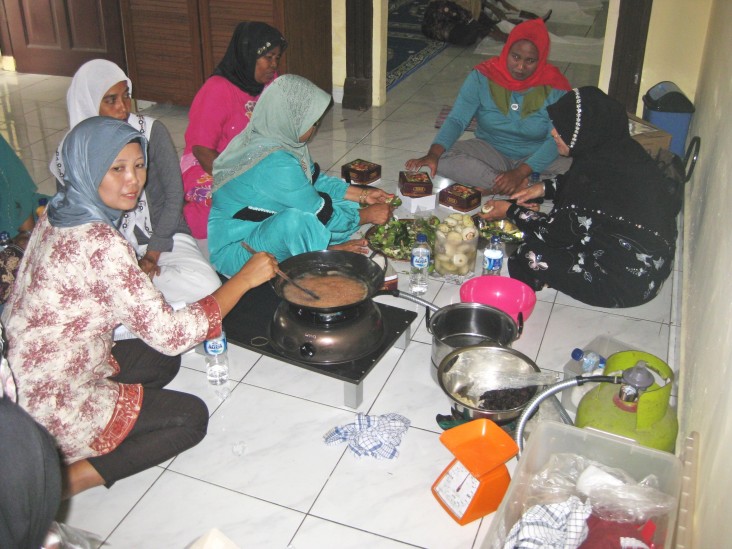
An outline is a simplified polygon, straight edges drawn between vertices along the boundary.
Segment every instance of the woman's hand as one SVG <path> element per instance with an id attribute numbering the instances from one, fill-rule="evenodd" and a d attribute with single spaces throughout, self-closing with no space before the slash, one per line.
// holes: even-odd
<path id="1" fill-rule="evenodd" d="M 443 146 L 436 144 L 432 144 L 426 156 L 409 160 L 404 164 L 408 171 L 416 171 L 425 166 L 429 167 L 432 178 L 436 175 L 439 159 L 446 149 Z"/>
<path id="2" fill-rule="evenodd" d="M 388 205 L 383 203 L 367 206 L 359 211 L 361 225 L 368 224 L 380 225 L 384 224 L 390 220 L 392 216 L 392 208 Z"/>
<path id="3" fill-rule="evenodd" d="M 521 164 L 521 165 L 511 170 L 502 173 L 497 176 L 494 181 L 493 192 L 495 194 L 510 195 L 518 191 L 520 187 L 527 179 L 531 172 L 531 167 L 526 164 Z"/>
<path id="4" fill-rule="evenodd" d="M 155 251 L 147 251 L 143 257 L 139 259 L 138 264 L 141 270 L 150 277 L 151 281 L 155 276 L 160 274 L 160 267 L 158 266 L 158 262 L 161 252 Z"/>
<path id="5" fill-rule="evenodd" d="M 273 278 L 279 265 L 273 255 L 267 252 L 257 252 L 246 262 L 237 274 L 238 277 L 246 278 L 249 282 L 251 287 L 256 287 Z"/>
<path id="6" fill-rule="evenodd" d="M 507 211 L 512 204 L 511 202 L 503 200 L 490 200 L 486 202 L 478 215 L 482 218 L 489 221 L 498 220 L 506 218 Z"/>
<path id="7" fill-rule="evenodd" d="M 192 153 L 206 173 L 211 175 L 213 171 L 213 161 L 220 155 L 217 151 L 204 146 L 196 145 L 192 147 Z"/>
<path id="8" fill-rule="evenodd" d="M 365 239 L 355 239 L 340 244 L 329 246 L 328 250 L 334 250 L 347 251 L 366 255 L 370 253 L 368 246 L 368 241 Z"/>
<path id="9" fill-rule="evenodd" d="M 532 206 L 536 206 L 536 204 L 527 204 L 527 201 L 543 197 L 545 194 L 545 187 L 543 183 L 520 189 L 509 197 L 516 200 L 518 205 L 529 208 L 534 209 Z"/>
<path id="10" fill-rule="evenodd" d="M 379 188 L 374 187 L 374 188 L 365 189 L 366 193 L 365 195 L 364 202 L 368 205 L 383 204 L 390 200 L 394 195 L 386 192 Z"/>

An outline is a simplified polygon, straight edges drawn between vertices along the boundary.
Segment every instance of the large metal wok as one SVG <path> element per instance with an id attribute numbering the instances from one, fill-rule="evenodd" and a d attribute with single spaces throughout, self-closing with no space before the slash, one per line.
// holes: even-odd
<path id="1" fill-rule="evenodd" d="M 298 308 L 326 313 L 333 312 L 356 306 L 372 298 L 382 286 L 384 281 L 384 270 L 368 256 L 351 252 L 336 250 L 324 250 L 305 253 L 291 257 L 279 264 L 279 269 L 291 278 L 296 280 L 305 275 L 327 275 L 335 273 L 351 277 L 364 283 L 367 289 L 366 297 L 353 303 L 334 307 L 317 307 L 317 301 L 307 305 L 289 302 L 284 295 L 284 287 L 289 283 L 279 276 L 272 280 L 272 285 L 277 296 Z"/>

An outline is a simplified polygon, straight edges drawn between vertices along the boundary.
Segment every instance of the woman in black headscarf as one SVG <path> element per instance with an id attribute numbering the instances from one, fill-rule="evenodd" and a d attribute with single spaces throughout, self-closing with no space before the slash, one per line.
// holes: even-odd
<path id="1" fill-rule="evenodd" d="M 548 286 L 590 305 L 604 307 L 628 307 L 640 305 L 654 298 L 671 271 L 677 235 L 676 218 L 681 206 L 682 192 L 676 182 L 664 176 L 642 146 L 630 137 L 626 112 L 623 106 L 595 87 L 583 87 L 569 92 L 547 110 L 554 126 L 552 131 L 559 153 L 574 158 L 570 170 L 558 178 L 556 190 L 550 185 L 536 185 L 512 195 L 518 202 L 494 201 L 487 204 L 493 209 L 483 216 L 489 219 L 509 218 L 525 233 L 525 241 L 509 260 L 509 275 L 525 282 L 537 290 Z M 548 215 L 525 208 L 525 201 L 543 196 L 554 197 L 554 207 Z"/>
<path id="2" fill-rule="evenodd" d="M 185 147 L 181 162 L 185 195 L 184 215 L 194 237 L 200 241 L 207 238 L 207 225 L 211 202 L 212 164 L 233 138 L 247 127 L 255 105 L 264 88 L 276 78 L 279 61 L 288 44 L 278 30 L 262 22 L 242 22 L 236 28 L 224 57 L 196 95 L 189 111 L 189 124 L 185 134 Z M 206 254 L 207 248 L 204 242 L 198 242 Z"/>

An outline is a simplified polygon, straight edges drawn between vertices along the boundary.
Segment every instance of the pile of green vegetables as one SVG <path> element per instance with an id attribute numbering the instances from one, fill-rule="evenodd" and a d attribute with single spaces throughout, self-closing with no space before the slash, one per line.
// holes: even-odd
<path id="1" fill-rule="evenodd" d="M 515 225 L 509 221 L 504 220 L 487 221 L 476 217 L 473 218 L 476 219 L 480 236 L 489 241 L 492 236 L 499 236 L 502 242 L 507 243 L 518 243 L 523 242 L 524 238 L 523 232 Z"/>
<path id="2" fill-rule="evenodd" d="M 371 248 L 382 252 L 389 257 L 398 260 L 410 260 L 411 251 L 415 244 L 417 234 L 421 233 L 425 234 L 432 249 L 434 249 L 435 239 L 435 232 L 441 220 L 434 215 L 428 218 L 403 220 L 394 219 L 383 225 L 374 228 L 367 236 Z"/>

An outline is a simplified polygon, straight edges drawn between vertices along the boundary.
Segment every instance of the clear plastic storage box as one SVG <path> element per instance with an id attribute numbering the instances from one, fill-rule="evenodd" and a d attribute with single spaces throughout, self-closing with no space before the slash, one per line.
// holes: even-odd
<path id="1" fill-rule="evenodd" d="M 506 495 L 494 516 L 483 549 L 501 548 L 510 530 L 528 508 L 534 504 L 530 480 L 543 469 L 553 454 L 562 453 L 573 453 L 601 463 L 609 467 L 621 469 L 639 481 L 651 473 L 657 476 L 659 490 L 675 498 L 676 504 L 668 516 L 666 527 L 657 529 L 654 538 L 657 547 L 672 548 L 682 477 L 682 464 L 680 459 L 673 454 L 644 447 L 609 434 L 589 429 L 582 429 L 552 421 L 542 421 L 532 434 L 517 465 Z"/>

